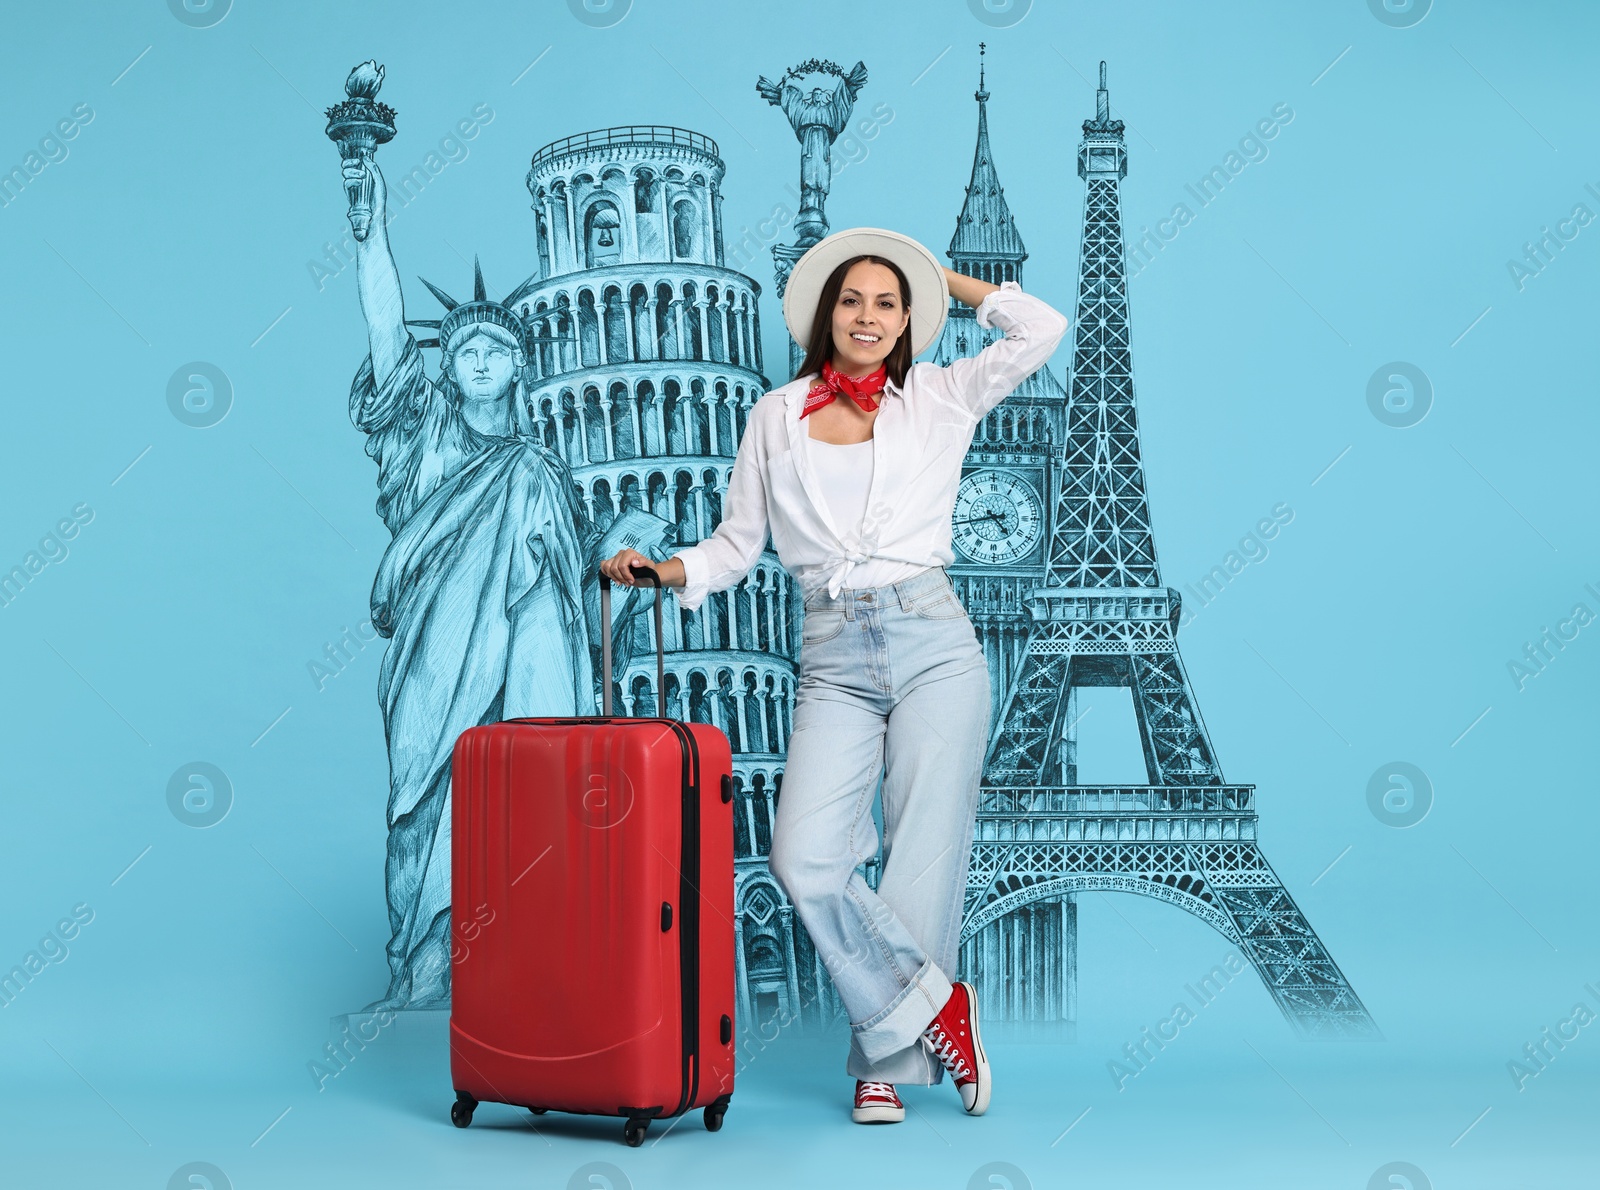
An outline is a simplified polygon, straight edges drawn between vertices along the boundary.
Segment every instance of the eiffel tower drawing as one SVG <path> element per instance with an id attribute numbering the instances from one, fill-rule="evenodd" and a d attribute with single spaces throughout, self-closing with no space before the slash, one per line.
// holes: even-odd
<path id="1" fill-rule="evenodd" d="M 1041 582 L 1018 588 L 1013 653 L 988 754 L 965 904 L 963 967 L 998 993 L 988 1002 L 1017 1002 L 1010 984 L 1027 965 L 1016 944 L 978 944 L 1038 932 L 1037 910 L 1060 932 L 1064 907 L 1070 938 L 1036 945 L 1068 949 L 1067 981 L 1075 951 L 1075 892 L 1094 890 L 1142 893 L 1184 908 L 1221 932 L 1255 968 L 1291 1026 L 1304 1038 L 1374 1038 L 1378 1028 L 1258 847 L 1254 786 L 1226 783 L 1177 647 L 1180 595 L 1160 579 L 1138 441 L 1119 192 L 1127 164 L 1123 121 L 1110 119 L 1105 62 L 1101 62 L 1095 119 L 1084 121 L 1077 171 L 1087 185 L 1070 385 Z M 1122 786 L 1078 785 L 1074 726 L 1080 688 L 1123 685 L 1131 689 L 1149 784 Z M 980 609 L 987 593 L 975 578 L 962 598 Z"/>

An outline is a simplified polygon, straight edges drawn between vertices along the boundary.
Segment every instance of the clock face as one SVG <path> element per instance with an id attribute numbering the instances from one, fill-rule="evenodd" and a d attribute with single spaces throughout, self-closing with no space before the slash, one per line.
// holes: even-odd
<path id="1" fill-rule="evenodd" d="M 1039 542 L 1043 529 L 1042 507 L 1037 494 L 1030 485 L 1009 472 L 984 468 L 968 474 L 960 483 L 952 517 L 952 541 L 966 557 L 977 563 L 995 565 L 1013 564 L 1026 556 Z"/>

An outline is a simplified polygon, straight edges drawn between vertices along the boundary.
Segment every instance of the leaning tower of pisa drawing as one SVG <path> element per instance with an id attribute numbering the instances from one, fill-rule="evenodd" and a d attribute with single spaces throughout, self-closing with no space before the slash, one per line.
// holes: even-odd
<path id="1" fill-rule="evenodd" d="M 534 375 L 529 391 L 530 419 L 546 444 L 566 458 L 595 523 L 604 526 L 627 509 L 639 508 L 674 524 L 679 548 L 714 532 L 750 408 L 770 387 L 762 371 L 757 281 L 725 265 L 720 188 L 725 168 L 714 140 L 693 131 L 661 125 L 630 125 L 569 136 L 538 149 L 526 178 L 536 222 L 537 270 L 520 301 Z M 840 1012 L 836 994 L 792 908 L 766 869 L 772 825 L 789 733 L 799 647 L 800 593 L 770 546 L 744 580 L 686 613 L 667 592 L 665 691 L 655 690 L 653 617 L 636 616 L 633 661 L 616 679 L 616 706 L 623 715 L 668 715 L 717 725 L 730 737 L 735 757 L 736 925 L 740 1028 L 750 1033 L 793 1022 L 830 1020 Z"/>

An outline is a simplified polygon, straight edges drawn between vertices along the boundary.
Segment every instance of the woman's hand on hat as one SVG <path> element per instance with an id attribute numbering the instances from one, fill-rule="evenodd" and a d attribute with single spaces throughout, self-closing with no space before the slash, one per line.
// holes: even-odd
<path id="1" fill-rule="evenodd" d="M 955 271 L 942 265 L 944 269 L 947 286 L 951 295 L 963 303 L 975 308 L 992 292 L 996 291 L 999 286 Z"/>

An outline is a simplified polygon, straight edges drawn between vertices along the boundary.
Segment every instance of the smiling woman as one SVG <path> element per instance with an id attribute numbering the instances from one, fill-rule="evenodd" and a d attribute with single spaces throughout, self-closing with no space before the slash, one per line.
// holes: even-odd
<path id="1" fill-rule="evenodd" d="M 903 334 L 910 321 L 909 283 L 901 267 L 886 257 L 864 254 L 837 266 L 826 282 L 818 299 L 818 316 L 812 320 L 810 342 L 797 374 L 821 373 L 825 364 L 852 378 L 866 377 L 881 365 L 896 384 L 903 384 L 914 351 L 910 336 Z"/>
<path id="2" fill-rule="evenodd" d="M 965 452 L 979 421 L 1047 360 L 1068 329 L 1067 319 L 1009 279 L 1000 286 L 945 269 L 927 248 L 896 232 L 860 227 L 819 240 L 798 260 L 785 285 L 784 312 L 792 337 L 808 349 L 794 380 L 757 401 L 739 447 L 720 523 L 712 534 L 658 563 L 626 548 L 600 564 L 612 581 L 634 585 L 631 567 L 652 564 L 663 586 L 677 587 L 680 614 L 692 618 L 707 597 L 744 579 L 770 538 L 780 559 L 804 591 L 799 681 L 768 859 L 771 874 L 795 907 L 851 1018 L 851 1045 L 845 1071 L 857 1079 L 852 1119 L 863 1124 L 904 1119 L 894 1083 L 933 1084 L 949 1073 L 968 1115 L 985 1112 L 992 1078 L 979 1034 L 976 988 L 955 977 L 962 899 L 972 842 L 992 691 L 986 658 L 950 578 L 952 517 Z M 976 325 L 1006 331 L 977 355 L 944 365 L 911 362 L 937 339 L 951 297 L 973 306 Z M 884 867 L 876 889 L 856 869 L 879 851 L 871 804 L 881 777 Z"/>

